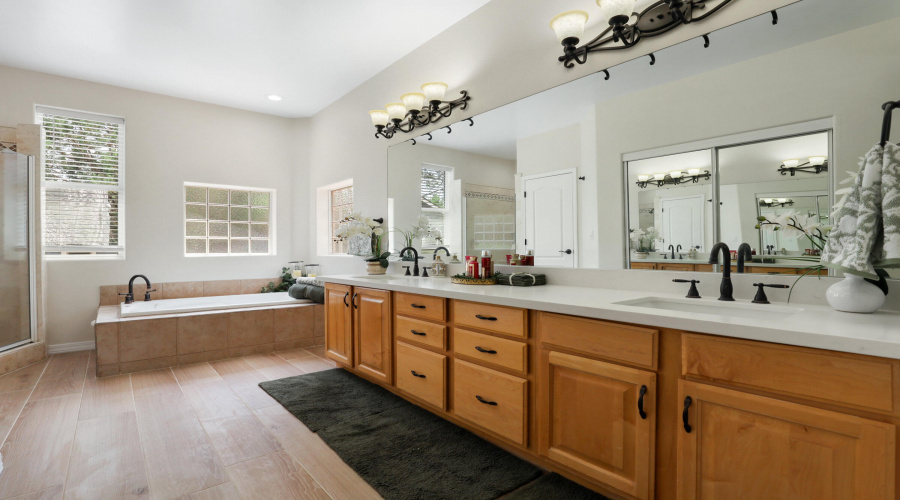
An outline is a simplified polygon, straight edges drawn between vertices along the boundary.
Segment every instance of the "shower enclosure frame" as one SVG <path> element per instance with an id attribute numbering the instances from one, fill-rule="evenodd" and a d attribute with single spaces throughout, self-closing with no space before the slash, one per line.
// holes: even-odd
<path id="1" fill-rule="evenodd" d="M 36 308 L 37 300 L 37 264 L 38 260 L 36 252 L 37 246 L 35 221 L 37 212 L 37 202 L 34 190 L 36 185 L 35 157 L 31 155 L 26 155 L 26 173 L 27 185 L 26 189 L 27 211 L 26 237 L 27 247 L 29 292 L 28 296 L 29 318 L 29 338 L 4 346 L 0 346 L 0 354 L 37 341 L 37 312 Z"/>

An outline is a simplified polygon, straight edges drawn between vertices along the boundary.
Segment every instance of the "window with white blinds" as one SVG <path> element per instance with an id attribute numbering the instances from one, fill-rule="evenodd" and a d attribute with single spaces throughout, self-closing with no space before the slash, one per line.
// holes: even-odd
<path id="1" fill-rule="evenodd" d="M 37 106 L 36 113 L 44 132 L 43 162 L 44 209 L 43 213 L 44 249 L 48 255 L 120 255 L 124 254 L 124 159 L 125 123 L 123 118 L 107 116 L 92 113 Z"/>

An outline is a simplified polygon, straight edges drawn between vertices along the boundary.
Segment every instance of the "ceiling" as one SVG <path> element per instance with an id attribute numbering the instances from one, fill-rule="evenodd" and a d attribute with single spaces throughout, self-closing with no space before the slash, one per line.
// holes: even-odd
<path id="1" fill-rule="evenodd" d="M 646 56 L 610 69 L 611 79 L 606 82 L 602 73 L 596 73 L 476 116 L 473 128 L 466 123 L 452 127 L 452 136 L 441 130 L 433 132 L 432 140 L 416 138 L 422 143 L 515 161 L 518 140 L 569 126 L 580 121 L 592 112 L 591 103 L 596 104 L 639 91 L 772 53 L 871 24 L 900 16 L 900 0 L 867 0 L 860 2 L 841 0 L 804 0 L 778 10 L 780 20 L 778 26 L 772 26 L 770 16 L 760 16 L 712 33 L 710 48 L 704 50 L 702 40 L 694 39 L 657 52 L 657 64 L 650 66 Z M 598 28 L 586 28 L 586 34 L 596 33 Z M 557 43 L 550 33 L 547 43 Z"/>
<path id="2" fill-rule="evenodd" d="M 488 2 L 488 0 L 394 0 L 386 3 L 363 0 L 320 1 L 297 0 L 3 0 L 3 26 L 0 30 L 0 65 L 4 65 L 281 116 L 310 117 L 413 50 Z M 440 80 L 447 75 L 422 75 L 423 81 Z M 267 99 L 269 93 L 284 97 L 278 103 Z"/>

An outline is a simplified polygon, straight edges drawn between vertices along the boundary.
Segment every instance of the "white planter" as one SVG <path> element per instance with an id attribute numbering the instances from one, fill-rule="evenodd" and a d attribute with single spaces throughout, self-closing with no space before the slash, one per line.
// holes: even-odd
<path id="1" fill-rule="evenodd" d="M 650 253 L 646 252 L 634 252 L 634 258 L 637 259 L 647 259 Z"/>
<path id="2" fill-rule="evenodd" d="M 866 281 L 860 276 L 846 274 L 844 279 L 828 288 L 826 294 L 827 301 L 835 310 L 856 313 L 872 313 L 881 308 L 884 304 L 886 297 L 880 288 Z"/>
<path id="3" fill-rule="evenodd" d="M 374 261 L 376 262 L 367 262 L 367 274 L 372 275 L 384 275 L 388 269 L 381 266 L 380 262 Z"/>

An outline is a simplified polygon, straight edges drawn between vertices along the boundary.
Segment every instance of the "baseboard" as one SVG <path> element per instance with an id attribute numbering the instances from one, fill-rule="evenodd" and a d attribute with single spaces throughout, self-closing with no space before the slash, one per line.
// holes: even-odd
<path id="1" fill-rule="evenodd" d="M 57 354 L 71 352 L 90 350 L 95 350 L 95 341 L 86 341 L 84 342 L 77 342 L 71 343 L 50 345 L 48 348 L 48 354 Z"/>

